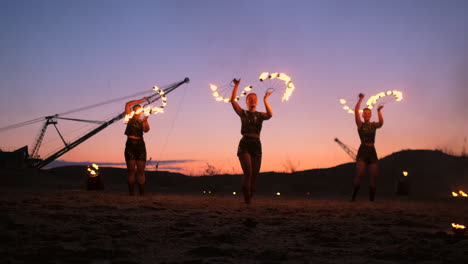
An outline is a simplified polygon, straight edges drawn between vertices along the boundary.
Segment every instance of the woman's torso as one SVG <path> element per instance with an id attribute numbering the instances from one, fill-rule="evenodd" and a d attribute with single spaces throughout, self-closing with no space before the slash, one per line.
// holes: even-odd
<path id="1" fill-rule="evenodd" d="M 126 134 L 129 138 L 138 139 L 142 139 L 143 137 L 143 121 L 139 119 L 131 118 L 127 124 L 125 132 L 125 136 Z"/>

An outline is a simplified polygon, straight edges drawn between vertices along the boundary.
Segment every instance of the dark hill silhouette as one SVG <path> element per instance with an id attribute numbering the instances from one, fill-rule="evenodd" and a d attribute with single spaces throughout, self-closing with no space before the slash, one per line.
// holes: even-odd
<path id="1" fill-rule="evenodd" d="M 468 158 L 448 155 L 440 151 L 426 150 L 404 150 L 380 159 L 380 173 L 378 181 L 378 195 L 385 196 L 395 195 L 395 182 L 403 179 L 410 182 L 410 196 L 415 197 L 449 197 L 451 190 L 468 190 Z M 270 195 L 280 191 L 284 195 L 303 196 L 309 191 L 312 197 L 325 197 L 349 194 L 355 173 L 355 163 L 347 163 L 332 168 L 308 170 L 291 173 L 265 172 L 260 175 L 257 185 L 257 194 Z M 240 193 L 240 183 L 241 175 L 223 175 L 191 177 L 182 174 L 163 171 L 147 171 L 147 191 L 152 192 L 179 193 L 201 193 L 205 190 L 213 193 L 230 195 L 234 191 Z M 28 169 L 2 170 L 2 176 L 5 186 L 13 186 L 25 188 L 73 188 L 85 188 L 87 180 L 85 166 L 66 166 L 46 170 Z M 126 192 L 126 169 L 102 167 L 100 170 L 106 190 Z M 367 195 L 368 177 L 363 181 L 362 196 Z M 410 174 L 404 178 L 402 174 L 404 170 Z"/>

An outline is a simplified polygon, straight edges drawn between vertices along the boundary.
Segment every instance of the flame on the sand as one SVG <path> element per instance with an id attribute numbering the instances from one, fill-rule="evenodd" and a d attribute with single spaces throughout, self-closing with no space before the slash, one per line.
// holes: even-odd
<path id="1" fill-rule="evenodd" d="M 408 174 L 408 172 L 407 171 L 403 171 L 403 175 L 406 177 Z"/>
<path id="2" fill-rule="evenodd" d="M 280 196 L 282 194 L 280 192 L 276 192 L 276 196 Z"/>
<path id="3" fill-rule="evenodd" d="M 238 193 L 234 192 L 231 194 L 235 195 Z"/>
<path id="4" fill-rule="evenodd" d="M 458 193 L 452 191 L 452 195 L 453 197 L 457 197 L 458 195 Z"/>
<path id="5" fill-rule="evenodd" d="M 460 190 L 459 189 L 459 194 L 463 196 L 464 197 L 468 197 L 468 196 L 464 191 Z"/>
<path id="6" fill-rule="evenodd" d="M 99 166 L 98 165 L 93 163 L 91 166 L 88 166 L 87 170 L 89 173 L 89 177 L 94 177 L 98 175 Z"/>
<path id="7" fill-rule="evenodd" d="M 454 223 L 452 223 L 452 227 L 456 229 L 464 229 L 467 228 L 463 225 L 458 224 Z"/>

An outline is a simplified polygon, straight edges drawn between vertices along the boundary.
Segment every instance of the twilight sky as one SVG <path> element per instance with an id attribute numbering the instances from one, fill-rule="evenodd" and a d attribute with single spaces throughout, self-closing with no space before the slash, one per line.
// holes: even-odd
<path id="1" fill-rule="evenodd" d="M 148 154 L 154 160 L 165 160 L 159 167 L 198 176 L 208 163 L 227 173 L 241 173 L 236 153 L 240 136 L 240 121 L 229 104 L 216 102 L 211 95 L 209 83 L 225 85 L 234 77 L 242 77 L 242 85 L 251 84 L 259 88 L 255 90 L 261 97 L 265 90 L 256 79 L 262 71 L 285 72 L 291 76 L 296 88 L 289 101 L 281 103 L 282 86 L 278 86 L 270 100 L 274 113 L 273 118 L 265 122 L 262 130 L 263 156 L 262 171 L 285 171 L 284 164 L 289 160 L 299 169 L 325 168 L 352 161 L 334 141 L 335 136 L 354 149 L 360 145 L 353 117 L 340 108 L 339 99 L 344 98 L 354 102 L 360 92 L 369 96 L 382 91 L 397 89 L 403 92 L 405 100 L 386 104 L 383 110 L 385 125 L 377 132 L 376 147 L 380 158 L 403 149 L 443 149 L 460 155 L 468 132 L 468 1 L 271 1 L 48 1 L 0 0 L 0 128 L 151 89 L 153 85 L 163 86 L 189 77 L 192 81 L 169 94 L 166 114 L 150 116 L 151 131 L 145 135 Z M 124 162 L 123 152 L 125 141 L 123 122 L 117 122 L 60 158 L 67 162 L 93 162 L 112 165 Z M 10 151 L 28 144 L 31 149 L 42 122 L 20 128 L 1 132 L 0 149 Z M 63 117 L 97 120 L 106 120 L 123 111 L 125 100 Z M 72 141 L 93 126 L 59 119 L 58 127 L 67 141 Z M 63 146 L 53 126 L 49 126 L 39 154 L 44 157 Z M 265 111 L 261 99 L 257 110 Z"/>

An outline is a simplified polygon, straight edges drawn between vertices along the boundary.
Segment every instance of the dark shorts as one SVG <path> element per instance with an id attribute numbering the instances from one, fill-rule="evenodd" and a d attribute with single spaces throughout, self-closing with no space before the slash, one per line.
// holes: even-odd
<path id="1" fill-rule="evenodd" d="M 262 156 L 262 147 L 261 142 L 259 138 L 251 137 L 244 136 L 240 141 L 238 147 L 237 156 L 239 156 L 242 154 L 249 154 L 252 156 Z"/>
<path id="2" fill-rule="evenodd" d="M 126 142 L 125 153 L 124 151 L 125 159 L 126 161 L 131 160 L 146 161 L 146 150 L 145 143 L 143 139 L 136 139 L 128 138 Z"/>
<path id="3" fill-rule="evenodd" d="M 378 159 L 375 147 L 373 146 L 368 146 L 361 144 L 359 148 L 358 153 L 356 159 L 358 161 L 363 161 L 367 164 L 377 163 Z"/>

